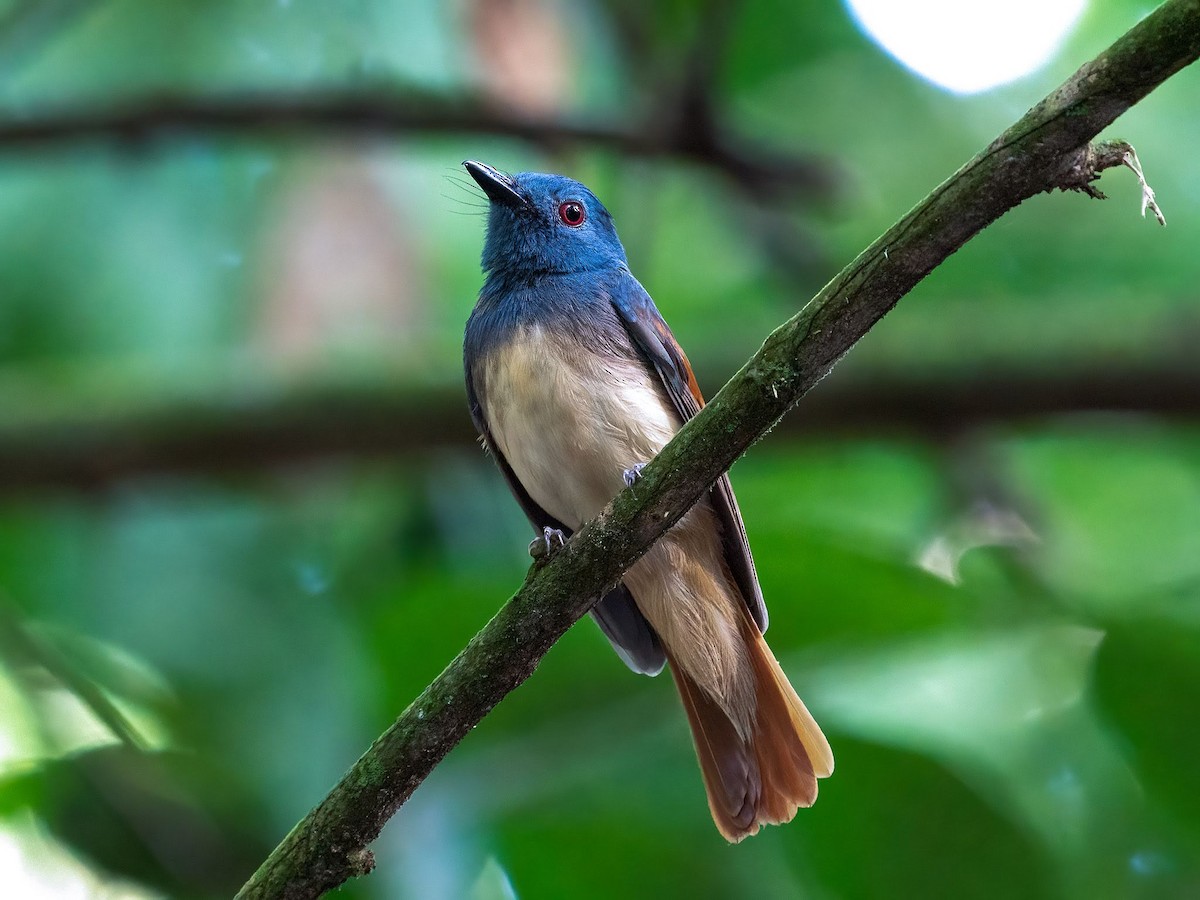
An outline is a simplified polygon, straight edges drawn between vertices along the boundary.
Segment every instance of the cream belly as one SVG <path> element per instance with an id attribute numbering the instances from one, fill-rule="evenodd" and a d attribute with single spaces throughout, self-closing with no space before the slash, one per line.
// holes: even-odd
<path id="1" fill-rule="evenodd" d="M 681 423 L 662 389 L 642 366 L 630 361 L 601 356 L 574 344 L 568 346 L 536 325 L 522 331 L 507 345 L 491 355 L 483 374 L 484 413 L 497 446 L 528 493 L 544 509 L 573 530 L 595 515 L 624 487 L 622 472 L 640 462 L 647 462 L 669 441 Z"/>
<path id="2" fill-rule="evenodd" d="M 508 344 L 491 353 L 481 373 L 483 410 L 496 445 L 533 501 L 572 530 L 595 516 L 624 487 L 623 472 L 638 463 L 647 462 L 669 441 L 682 422 L 656 377 L 642 364 L 597 353 L 533 326 L 519 332 Z M 755 706 L 753 686 L 740 627 L 742 601 L 728 580 L 715 514 L 704 499 L 626 574 L 625 583 L 675 662 L 724 707 L 734 722 L 747 728 Z"/>

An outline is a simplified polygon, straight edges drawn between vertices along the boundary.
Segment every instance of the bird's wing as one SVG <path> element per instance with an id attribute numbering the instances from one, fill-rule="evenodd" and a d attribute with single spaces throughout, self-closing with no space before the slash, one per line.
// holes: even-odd
<path id="1" fill-rule="evenodd" d="M 685 422 L 694 416 L 705 402 L 686 356 L 648 294 L 632 275 L 624 273 L 609 294 L 635 344 L 653 366 L 676 410 Z M 768 623 L 768 615 L 759 584 L 744 525 L 728 476 L 724 474 L 714 484 L 711 493 L 713 505 L 722 527 L 722 540 L 727 565 L 757 626 L 765 633 Z"/>
<path id="2" fill-rule="evenodd" d="M 666 657 L 657 635 L 638 609 L 624 585 L 619 585 L 598 601 L 590 613 L 620 657 L 630 669 L 640 674 L 657 675 L 665 665 Z M 487 450 L 495 459 L 511 491 L 535 528 L 539 530 L 548 527 L 559 529 L 566 538 L 572 534 L 571 530 L 541 507 L 524 488 L 491 435 L 474 382 L 473 374 L 467 370 L 467 392 L 471 418 Z"/>

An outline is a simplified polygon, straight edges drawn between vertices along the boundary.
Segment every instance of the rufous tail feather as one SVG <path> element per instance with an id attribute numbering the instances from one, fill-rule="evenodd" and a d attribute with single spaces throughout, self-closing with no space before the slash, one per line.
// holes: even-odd
<path id="1" fill-rule="evenodd" d="M 713 819 L 722 836 L 735 843 L 758 832 L 761 825 L 788 823 L 799 808 L 811 806 L 817 797 L 817 779 L 832 774 L 834 764 L 831 749 L 821 730 L 796 693 L 759 631 L 747 615 L 743 630 L 754 680 L 757 703 L 746 739 L 723 709 L 667 655 L 690 725 Z"/>

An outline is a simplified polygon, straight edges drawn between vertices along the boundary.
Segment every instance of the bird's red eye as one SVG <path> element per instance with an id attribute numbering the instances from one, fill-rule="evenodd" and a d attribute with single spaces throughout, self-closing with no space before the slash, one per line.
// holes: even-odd
<path id="1" fill-rule="evenodd" d="M 586 219 L 586 209 L 580 201 L 570 200 L 560 204 L 558 209 L 559 217 L 564 224 L 570 227 L 578 227 L 582 225 Z"/>

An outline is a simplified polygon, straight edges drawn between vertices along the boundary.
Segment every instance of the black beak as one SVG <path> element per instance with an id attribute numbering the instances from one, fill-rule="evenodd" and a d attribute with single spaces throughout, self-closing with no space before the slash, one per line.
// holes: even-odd
<path id="1" fill-rule="evenodd" d="M 462 164 L 471 176 L 480 186 L 491 201 L 513 208 L 521 208 L 527 205 L 526 199 L 517 189 L 514 178 L 486 164 L 471 160 L 466 160 Z"/>

